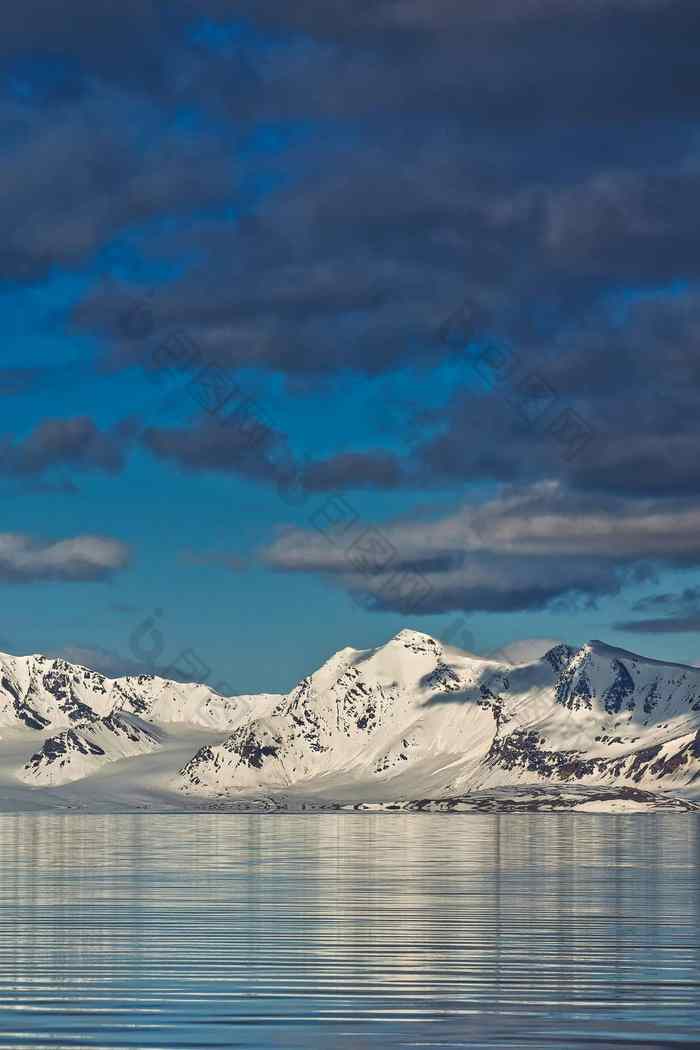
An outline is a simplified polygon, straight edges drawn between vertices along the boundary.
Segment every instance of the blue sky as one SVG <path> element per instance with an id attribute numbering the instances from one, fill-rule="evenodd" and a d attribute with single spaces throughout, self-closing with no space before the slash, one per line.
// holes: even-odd
<path id="1" fill-rule="evenodd" d="M 490 5 L 380 3 L 351 15 L 333 6 L 204 2 L 194 16 L 187 3 L 91 15 L 78 1 L 69 28 L 39 5 L 35 20 L 11 21 L 1 50 L 4 250 L 0 254 L 0 432 L 2 648 L 63 654 L 112 673 L 198 669 L 199 676 L 234 692 L 284 690 L 342 645 L 371 646 L 408 624 L 486 652 L 519 638 L 603 639 L 653 656 L 696 662 L 700 611 L 697 410 L 700 234 L 694 207 L 699 180 L 696 119 L 700 81 L 687 44 L 699 16 L 691 4 L 668 4 L 659 25 L 642 5 L 609 0 L 594 19 L 553 0 L 537 12 L 505 3 L 497 19 Z M 202 405 L 204 383 L 243 392 L 258 435 L 254 443 L 224 412 Z M 161 349 L 176 337 L 196 350 L 196 367 L 165 367 Z M 346 517 L 341 538 L 318 525 L 341 507 Z"/>

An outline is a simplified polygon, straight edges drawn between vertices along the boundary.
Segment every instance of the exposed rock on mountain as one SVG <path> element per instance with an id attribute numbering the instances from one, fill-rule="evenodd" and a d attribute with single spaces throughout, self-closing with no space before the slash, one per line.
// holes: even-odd
<path id="1" fill-rule="evenodd" d="M 32 756 L 23 768 L 19 778 L 30 784 L 54 786 L 71 782 L 88 776 L 107 764 L 121 759 L 152 752 L 159 746 L 159 740 L 153 730 L 127 716 L 111 715 L 104 718 L 95 717 L 45 740 L 41 749 Z"/>

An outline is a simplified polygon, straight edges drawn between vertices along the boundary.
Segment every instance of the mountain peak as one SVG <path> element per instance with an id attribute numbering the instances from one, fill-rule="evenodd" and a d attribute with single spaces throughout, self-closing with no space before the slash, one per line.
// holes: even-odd
<path id="1" fill-rule="evenodd" d="M 419 646 L 426 648 L 439 648 L 439 644 L 434 638 L 427 634 L 414 629 L 404 628 L 391 638 L 387 644 L 400 644 L 409 647 Z"/>

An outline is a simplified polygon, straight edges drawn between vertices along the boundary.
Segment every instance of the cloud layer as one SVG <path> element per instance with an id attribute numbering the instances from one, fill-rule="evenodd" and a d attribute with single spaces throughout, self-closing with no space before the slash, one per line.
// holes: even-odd
<path id="1" fill-rule="evenodd" d="M 671 506 L 655 501 L 597 500 L 572 496 L 555 481 L 512 492 L 480 505 L 467 505 L 457 512 L 441 518 L 391 521 L 370 529 L 356 522 L 340 533 L 337 526 L 325 528 L 331 510 L 317 518 L 317 530 L 300 530 L 284 533 L 261 553 L 264 561 L 277 570 L 318 574 L 354 595 L 368 594 L 377 608 L 401 612 L 411 611 L 410 604 L 420 594 L 420 612 L 445 612 L 455 610 L 501 612 L 543 608 L 560 600 L 592 602 L 603 596 L 617 594 L 627 582 L 652 579 L 660 567 L 700 567 L 700 508 L 690 504 Z"/>
<path id="2" fill-rule="evenodd" d="M 368 608 L 406 612 L 414 600 L 396 583 L 413 576 L 425 611 L 540 609 L 562 601 L 593 601 L 666 568 L 698 567 L 700 260 L 698 106 L 700 9 L 694 0 L 385 0 L 288 4 L 263 0 L 177 0 L 173 3 L 72 4 L 70 26 L 46 0 L 30 0 L 6 19 L 0 53 L 3 76 L 0 281 L 11 289 L 69 275 L 79 289 L 66 333 L 80 337 L 91 378 L 185 376 L 192 364 L 171 359 L 173 333 L 196 349 L 196 365 L 220 376 L 252 369 L 263 388 L 341 399 L 349 385 L 408 379 L 413 391 L 393 441 L 358 419 L 355 431 L 318 438 L 308 420 L 271 423 L 263 400 L 234 425 L 179 405 L 172 421 L 106 424 L 94 403 L 71 415 L 54 412 L 0 438 L 0 473 L 12 479 L 44 479 L 54 468 L 118 475 L 138 447 L 157 465 L 236 476 L 322 501 L 349 490 L 446 494 L 463 508 L 451 515 L 393 517 L 378 530 L 384 565 L 311 533 L 284 535 L 263 553 L 272 569 L 315 574 L 355 595 L 369 594 Z M 4 538 L 0 575 L 13 580 L 103 578 L 124 564 L 128 554 L 114 541 L 83 537 L 48 545 L 12 533 Z M 685 598 L 620 623 L 627 630 L 662 632 L 697 622 L 697 603 Z M 38 380 L 34 371 L 18 367 L 0 371 L 0 397 L 23 394 Z M 313 448 L 303 461 L 294 451 L 309 431 Z"/>

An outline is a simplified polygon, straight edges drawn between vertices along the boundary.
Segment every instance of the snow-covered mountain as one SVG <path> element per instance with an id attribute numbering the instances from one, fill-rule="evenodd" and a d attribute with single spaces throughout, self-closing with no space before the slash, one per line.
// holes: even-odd
<path id="1" fill-rule="evenodd" d="M 224 697 L 202 683 L 185 684 L 150 675 L 111 679 L 85 667 L 38 655 L 19 657 L 0 654 L 0 758 L 3 752 L 2 741 L 7 741 L 12 754 L 19 753 L 23 742 L 33 748 L 15 774 L 17 780 L 29 785 L 54 787 L 86 778 L 109 763 L 150 753 L 166 745 L 170 735 L 178 736 L 178 729 L 205 730 L 223 734 L 265 710 L 282 698 L 276 695 Z"/>
<path id="2" fill-rule="evenodd" d="M 559 643 L 536 659 L 483 658 L 449 647 L 421 632 L 405 629 L 384 645 L 371 650 L 342 649 L 286 695 L 223 697 L 202 684 L 184 684 L 150 676 L 110 679 L 86 668 L 38 656 L 0 656 L 0 792 L 19 805 L 27 795 L 44 803 L 90 807 L 101 803 L 200 807 L 327 808 L 478 809 L 501 808 L 658 808 L 684 808 L 700 797 L 700 669 L 647 659 L 595 641 L 576 649 Z"/>
<path id="3" fill-rule="evenodd" d="M 265 717 L 242 723 L 223 744 L 203 747 L 182 770 L 182 790 L 202 794 L 299 789 L 346 798 L 356 795 L 377 799 L 443 798 L 475 790 L 540 783 L 636 784 L 663 790 L 700 785 L 700 669 L 648 660 L 595 641 L 577 649 L 558 644 L 540 659 L 521 664 L 481 659 L 447 647 L 417 631 L 402 631 L 386 645 L 370 651 L 342 650 L 291 692 Z"/>
<path id="4" fill-rule="evenodd" d="M 347 648 L 337 653 L 310 677 L 304 679 L 272 709 L 270 716 L 245 722 L 219 747 L 202 749 L 182 771 L 184 788 L 205 793 L 220 790 L 273 790 L 323 779 L 323 786 L 342 792 L 353 785 L 386 785 L 397 778 L 410 782 L 413 788 L 438 786 L 441 791 L 451 778 L 437 775 L 442 768 L 458 763 L 476 767 L 493 740 L 494 726 L 491 704 L 478 697 L 467 705 L 453 701 L 472 685 L 476 687 L 485 662 L 444 647 L 426 635 L 406 630 L 378 649 L 363 651 Z M 440 706 L 432 702 L 440 695 L 448 701 Z"/>
<path id="5" fill-rule="evenodd" d="M 246 715 L 251 716 L 267 703 L 281 698 L 270 695 L 224 697 L 206 685 L 197 683 L 185 684 L 152 675 L 131 676 L 113 679 L 82 666 L 38 655 L 19 657 L 0 654 L 0 727 L 21 725 L 37 730 L 70 727 L 95 714 L 102 716 L 121 710 L 135 714 L 146 720 L 160 724 L 183 723 L 221 730 L 230 728 Z"/>
<path id="6" fill-rule="evenodd" d="M 96 713 L 106 715 L 114 705 L 112 691 L 114 684 L 97 672 L 57 659 L 51 659 L 38 655 L 16 657 L 0 654 L 0 728 L 23 726 L 36 731 L 71 726 Z"/>

